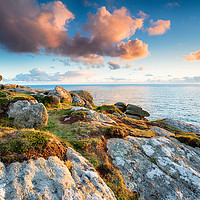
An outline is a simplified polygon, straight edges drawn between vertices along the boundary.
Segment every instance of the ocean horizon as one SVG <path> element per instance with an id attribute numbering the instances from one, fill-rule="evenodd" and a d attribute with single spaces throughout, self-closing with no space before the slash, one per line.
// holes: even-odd
<path id="1" fill-rule="evenodd" d="M 113 104 L 120 101 L 129 104 L 133 104 L 139 106 L 148 111 L 152 115 L 147 119 L 154 120 L 164 118 L 176 119 L 182 121 L 196 125 L 200 125 L 200 117 L 199 113 L 200 103 L 200 84 L 87 84 L 65 85 L 59 85 L 63 87 L 68 91 L 77 90 L 85 90 L 91 93 L 94 99 L 94 103 L 97 105 L 108 104 Z M 49 90 L 54 88 L 57 85 L 25 85 L 37 89 L 45 89 Z"/>

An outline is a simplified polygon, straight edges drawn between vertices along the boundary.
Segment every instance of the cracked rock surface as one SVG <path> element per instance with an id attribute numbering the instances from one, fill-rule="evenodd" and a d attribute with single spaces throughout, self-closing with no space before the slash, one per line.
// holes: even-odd
<path id="1" fill-rule="evenodd" d="M 56 200 L 116 200 L 113 193 L 99 176 L 91 164 L 84 158 L 79 154 L 69 147 L 67 151 L 67 156 L 68 160 L 72 162 L 72 167 L 69 172 L 69 170 L 63 161 L 56 157 L 50 157 L 46 160 L 42 158 L 35 160 L 29 160 L 28 162 L 18 163 L 20 162 L 13 163 L 6 168 L 0 161 L 0 200 L 14 200 L 18 199 L 39 200 L 47 199 Z"/>
<path id="2" fill-rule="evenodd" d="M 193 148 L 185 145 L 173 138 L 158 137 L 150 138 L 138 138 L 129 136 L 125 139 L 109 139 L 107 144 L 108 154 L 113 158 L 113 163 L 120 171 L 124 179 L 126 186 L 131 190 L 140 193 L 139 199 L 144 200 L 153 200 L 157 199 L 166 200 L 200 200 L 200 152 L 199 148 Z"/>

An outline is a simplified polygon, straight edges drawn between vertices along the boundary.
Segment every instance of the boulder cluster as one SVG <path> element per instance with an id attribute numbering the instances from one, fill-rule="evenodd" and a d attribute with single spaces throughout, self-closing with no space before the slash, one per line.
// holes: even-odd
<path id="1" fill-rule="evenodd" d="M 69 93 L 67 90 L 60 86 L 56 86 L 53 90 L 37 89 L 33 89 L 29 87 L 22 86 L 10 84 L 1 85 L 1 89 L 11 92 L 29 93 L 32 98 L 27 98 L 29 99 L 24 98 L 13 101 L 7 100 L 7 107 L 6 112 L 10 118 L 13 118 L 15 122 L 21 125 L 26 128 L 37 128 L 41 127 L 46 126 L 48 120 L 48 116 L 47 111 L 45 106 L 60 106 L 60 103 L 70 104 L 73 103 L 76 105 L 91 109 L 92 109 L 93 99 L 89 92 L 82 90 L 73 91 Z M 5 96 L 9 98 L 10 94 L 5 92 Z M 5 112 L 5 109 L 0 109 L 3 112 Z"/>
<path id="2" fill-rule="evenodd" d="M 135 105 L 129 104 L 127 105 L 123 102 L 119 102 L 115 103 L 115 106 L 118 108 L 129 117 L 135 119 L 140 120 L 144 118 L 144 117 L 148 117 L 151 115 L 146 111 L 144 110 L 140 107 Z"/>

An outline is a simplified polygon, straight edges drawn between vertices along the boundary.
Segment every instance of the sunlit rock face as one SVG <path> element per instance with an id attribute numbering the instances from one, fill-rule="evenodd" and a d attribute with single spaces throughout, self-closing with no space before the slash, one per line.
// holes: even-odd
<path id="1" fill-rule="evenodd" d="M 200 152 L 199 148 L 193 148 L 185 145 L 172 138 L 158 137 L 150 138 L 139 138 L 128 136 L 127 140 L 121 139 L 109 139 L 107 145 L 108 153 L 113 160 L 113 163 L 120 171 L 128 188 L 139 193 L 142 200 L 150 200 L 159 199 L 170 200 L 187 199 L 200 200 Z"/>
<path id="2" fill-rule="evenodd" d="M 52 90 L 50 91 L 48 95 L 54 95 L 60 98 L 62 103 L 62 101 L 66 103 L 71 103 L 72 101 L 72 99 L 70 93 L 62 87 L 61 86 L 57 86 Z"/>
<path id="3" fill-rule="evenodd" d="M 70 161 L 72 165 L 70 171 L 63 161 L 56 157 L 50 157 L 46 160 L 42 158 L 35 160 L 31 160 L 27 162 L 19 163 L 13 163 L 6 168 L 3 163 L 0 162 L 0 199 L 3 200 L 26 199 L 39 200 L 37 199 L 61 200 L 59 199 L 68 200 L 115 200 L 114 194 L 99 176 L 96 171 L 90 163 L 84 158 L 79 154 L 72 149 L 68 147 L 66 158 Z"/>
<path id="4" fill-rule="evenodd" d="M 197 134 L 200 135 L 200 126 L 195 125 L 186 123 L 178 120 L 169 119 L 166 119 L 162 121 L 172 126 L 182 130 L 186 132 L 192 132 Z"/>

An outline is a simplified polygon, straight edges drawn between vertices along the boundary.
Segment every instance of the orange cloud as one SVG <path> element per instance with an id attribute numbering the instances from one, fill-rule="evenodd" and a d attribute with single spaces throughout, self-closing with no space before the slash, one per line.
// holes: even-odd
<path id="1" fill-rule="evenodd" d="M 190 62 L 195 61 L 200 61 L 200 49 L 199 51 L 193 52 L 192 52 L 188 55 L 183 56 L 184 59 Z"/>
<path id="2" fill-rule="evenodd" d="M 0 29 L 1 30 L 0 37 L 0 43 L 7 47 L 10 51 L 17 52 L 38 52 L 38 48 L 43 47 L 58 47 L 63 41 L 67 39 L 67 34 L 63 31 L 67 29 L 66 28 L 65 24 L 75 17 L 64 5 L 61 1 L 52 2 L 39 6 L 35 1 L 31 0 L 21 0 L 19 1 L 7 0 L 5 1 L 0 1 L 0 22 L 1 20 Z"/>
<path id="3" fill-rule="evenodd" d="M 130 15 L 125 7 L 123 7 L 120 9 L 115 9 L 112 15 L 107 9 L 106 11 L 106 7 L 101 7 L 96 14 L 89 14 L 88 17 L 88 21 L 84 26 L 85 30 L 91 34 L 92 35 L 92 39 L 98 39 L 107 43 L 111 45 L 115 43 L 120 42 L 121 40 L 130 38 L 135 32 L 137 29 L 141 29 L 143 25 L 143 19 L 141 18 L 133 19 Z"/>
<path id="4" fill-rule="evenodd" d="M 154 20 L 150 20 L 150 22 L 152 25 L 149 29 L 148 27 L 148 31 L 149 35 L 161 35 L 165 33 L 166 33 L 166 31 L 170 29 L 171 22 L 169 21 L 171 20 L 158 20 L 155 22 L 152 21 Z"/>
<path id="5" fill-rule="evenodd" d="M 57 55 L 69 57 L 76 61 L 85 63 L 87 65 L 102 65 L 104 61 L 103 56 L 117 57 L 128 60 L 132 60 L 145 57 L 149 54 L 148 49 L 148 45 L 137 39 L 126 42 L 122 42 L 122 40 L 127 39 L 134 35 L 136 30 L 143 28 L 143 17 L 139 18 L 133 18 L 126 8 L 116 9 L 111 13 L 104 7 L 99 8 L 96 14 L 89 14 L 87 22 L 84 26 L 85 31 L 87 31 L 90 36 L 84 37 L 78 33 L 73 37 L 69 39 L 67 32 L 69 22 L 74 19 L 74 14 L 69 11 L 61 1 L 55 1 L 40 5 L 34 0 L 24 0 L 16 1 L 10 0 L 0 1 L 0 43 L 10 51 L 20 53 L 30 52 L 33 53 L 38 53 L 41 49 L 47 53 L 53 53 Z"/>
<path id="6" fill-rule="evenodd" d="M 130 40 L 126 43 L 122 42 L 118 44 L 116 48 L 117 48 L 118 56 L 122 58 L 122 59 L 131 60 L 142 58 L 143 58 L 149 55 L 148 47 L 149 46 L 141 41 L 141 40 L 136 39 L 134 40 Z"/>

